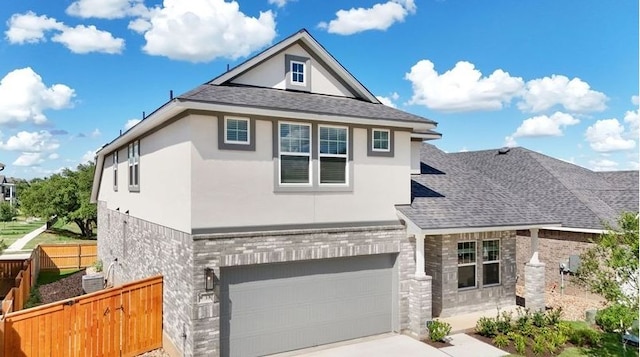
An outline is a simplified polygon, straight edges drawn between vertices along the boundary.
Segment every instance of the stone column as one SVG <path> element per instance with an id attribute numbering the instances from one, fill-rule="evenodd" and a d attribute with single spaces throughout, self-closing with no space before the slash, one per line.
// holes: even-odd
<path id="1" fill-rule="evenodd" d="M 409 283 L 409 296 L 408 300 L 409 304 L 409 327 L 411 335 L 415 338 L 422 339 L 428 337 L 428 331 L 426 327 L 426 322 L 432 319 L 432 277 L 424 275 L 422 276 L 411 276 Z"/>
<path id="2" fill-rule="evenodd" d="M 545 263 L 532 263 L 530 262 L 525 264 L 525 306 L 532 311 L 544 311 L 545 307 Z"/>
<path id="3" fill-rule="evenodd" d="M 538 250 L 538 228 L 530 229 L 531 243 L 531 257 L 529 262 L 525 264 L 525 306 L 532 311 L 545 311 L 545 264 L 539 261 Z"/>

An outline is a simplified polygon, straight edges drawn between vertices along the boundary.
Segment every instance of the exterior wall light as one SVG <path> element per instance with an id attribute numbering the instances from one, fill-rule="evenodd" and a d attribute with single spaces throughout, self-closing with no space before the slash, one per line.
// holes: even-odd
<path id="1" fill-rule="evenodd" d="M 213 291 L 214 289 L 214 285 L 215 277 L 214 270 L 211 268 L 206 268 L 204 269 L 205 277 L 205 291 Z"/>

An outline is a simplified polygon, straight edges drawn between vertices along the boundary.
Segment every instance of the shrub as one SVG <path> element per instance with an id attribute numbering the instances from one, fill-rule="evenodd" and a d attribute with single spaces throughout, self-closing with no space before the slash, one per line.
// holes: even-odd
<path id="1" fill-rule="evenodd" d="M 540 355 L 544 353 L 545 352 L 547 348 L 546 343 L 547 342 L 544 335 L 537 335 L 534 339 L 532 343 L 531 348 L 532 352 L 536 355 Z"/>
<path id="2" fill-rule="evenodd" d="M 494 337 L 497 335 L 497 331 L 496 320 L 493 318 L 485 317 L 481 317 L 476 324 L 476 332 L 481 335 L 487 337 Z"/>
<path id="3" fill-rule="evenodd" d="M 601 341 L 601 335 L 598 331 L 588 328 L 573 328 L 567 339 L 573 344 L 581 347 L 586 346 L 590 346 L 595 347 L 600 345 Z"/>
<path id="4" fill-rule="evenodd" d="M 526 338 L 523 336 L 517 333 L 512 332 L 508 334 L 508 336 L 512 341 L 513 339 L 515 349 L 518 354 L 524 355 L 526 350 Z"/>
<path id="5" fill-rule="evenodd" d="M 532 321 L 534 326 L 540 328 L 545 326 L 546 325 L 546 321 L 545 314 L 543 311 L 535 311 L 532 316 Z"/>
<path id="6" fill-rule="evenodd" d="M 102 272 L 103 270 L 103 264 L 102 260 L 98 259 L 93 264 L 94 269 L 95 267 L 96 272 Z"/>
<path id="7" fill-rule="evenodd" d="M 499 348 L 503 348 L 509 345 L 509 339 L 506 335 L 500 334 L 495 337 L 493 341 L 494 345 Z"/>
<path id="8" fill-rule="evenodd" d="M 519 315 L 515 322 L 515 329 L 521 334 L 525 336 L 533 336 L 535 331 L 532 320 L 532 317 L 529 309 L 525 309 L 523 314 L 520 309 L 518 312 Z"/>
<path id="9" fill-rule="evenodd" d="M 29 308 L 37 306 L 42 304 L 41 300 L 41 296 L 38 289 L 38 287 L 36 284 L 31 290 L 27 300 L 24 304 L 24 309 Z"/>
<path id="10" fill-rule="evenodd" d="M 548 326 L 556 326 L 560 323 L 562 315 L 563 314 L 562 307 L 557 308 L 546 311 L 546 322 Z"/>
<path id="11" fill-rule="evenodd" d="M 505 334 L 511 332 L 512 328 L 512 314 L 511 312 L 503 311 L 501 315 L 500 313 L 496 318 L 496 328 L 498 333 Z"/>
<path id="12" fill-rule="evenodd" d="M 605 332 L 618 332 L 623 331 L 630 327 L 637 316 L 637 309 L 635 312 L 623 305 L 619 304 L 614 304 L 602 310 L 599 310 L 596 314 L 595 320 L 597 325 Z"/>
<path id="13" fill-rule="evenodd" d="M 451 324 L 437 320 L 433 320 L 428 326 L 429 334 L 429 338 L 433 341 L 444 341 L 444 339 L 451 331 Z"/>

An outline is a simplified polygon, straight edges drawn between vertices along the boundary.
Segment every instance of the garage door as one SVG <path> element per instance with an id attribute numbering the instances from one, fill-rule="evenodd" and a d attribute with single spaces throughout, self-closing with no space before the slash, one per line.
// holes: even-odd
<path id="1" fill-rule="evenodd" d="M 220 292 L 221 301 L 220 336 L 222 356 L 258 356 L 308 347 L 392 331 L 393 290 L 393 269 L 396 254 L 378 255 L 284 263 L 222 268 Z"/>

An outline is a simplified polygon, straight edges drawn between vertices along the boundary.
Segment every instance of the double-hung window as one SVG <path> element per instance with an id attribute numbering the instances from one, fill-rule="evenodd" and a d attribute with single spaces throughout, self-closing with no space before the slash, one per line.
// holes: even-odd
<path id="1" fill-rule="evenodd" d="M 311 124 L 285 123 L 281 122 L 279 125 L 279 144 L 280 184 L 311 184 Z"/>
<path id="2" fill-rule="evenodd" d="M 457 246 L 458 266 L 458 289 L 476 287 L 476 242 L 470 241 L 465 242 L 458 242 Z"/>
<path id="3" fill-rule="evenodd" d="M 305 65 L 305 63 L 297 61 L 291 61 L 290 64 L 291 81 L 293 84 L 304 85 L 306 84 Z"/>
<path id="4" fill-rule="evenodd" d="M 116 149 L 113 154 L 113 187 L 114 191 L 118 191 L 118 152 Z"/>
<path id="5" fill-rule="evenodd" d="M 482 242 L 483 262 L 483 285 L 491 285 L 500 284 L 500 240 L 488 240 Z"/>
<path id="6" fill-rule="evenodd" d="M 390 152 L 390 131 L 386 129 L 372 129 L 372 139 L 371 143 L 372 147 L 372 151 L 383 152 Z"/>
<path id="7" fill-rule="evenodd" d="M 128 165 L 129 169 L 128 174 L 129 182 L 129 190 L 139 190 L 139 167 L 140 149 L 140 145 L 139 140 L 129 144 L 128 149 Z"/>
<path id="8" fill-rule="evenodd" d="M 348 145 L 348 129 L 345 127 L 319 126 L 319 184 L 347 184 Z"/>
<path id="9" fill-rule="evenodd" d="M 224 132 L 225 130 L 224 142 L 228 144 L 235 144 L 250 145 L 250 140 L 249 119 L 245 118 L 229 118 L 225 117 L 224 122 Z"/>

